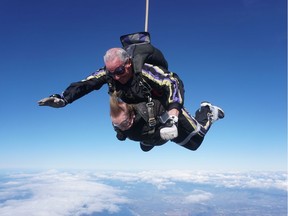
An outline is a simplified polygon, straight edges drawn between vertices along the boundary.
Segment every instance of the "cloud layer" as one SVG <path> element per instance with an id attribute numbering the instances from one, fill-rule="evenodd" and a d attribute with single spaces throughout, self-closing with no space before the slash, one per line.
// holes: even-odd
<path id="1" fill-rule="evenodd" d="M 0 194 L 1 199 L 7 200 L 0 205 L 0 216 L 17 215 L 45 216 L 76 215 L 90 214 L 94 212 L 101 212 L 105 210 L 112 213 L 119 211 L 118 204 L 128 203 L 128 199 L 123 196 L 122 197 L 123 191 L 104 184 L 98 183 L 90 180 L 89 176 L 82 174 L 74 174 L 63 172 L 49 171 L 49 172 L 34 174 L 25 174 L 10 176 L 13 180 L 12 181 L 4 182 Z"/>
<path id="2" fill-rule="evenodd" d="M 164 189 L 170 185 L 173 185 L 175 181 L 179 181 L 191 183 L 195 183 L 208 184 L 231 188 L 235 187 L 244 188 L 276 188 L 282 190 L 287 190 L 288 185 L 287 180 L 287 173 L 279 172 L 246 172 L 248 173 L 238 172 L 198 172 L 187 170 L 176 170 L 160 171 L 157 170 L 153 171 L 131 172 L 123 172 L 107 173 L 102 175 L 101 178 L 106 179 L 111 178 L 127 182 L 133 182 L 137 181 L 149 183 L 154 185 L 158 187 L 158 189 Z"/>
<path id="3" fill-rule="evenodd" d="M 273 189 L 287 191 L 287 173 L 219 173 L 203 172 L 181 171 L 150 171 L 128 172 L 62 172 L 54 170 L 44 172 L 36 173 L 21 173 L 1 175 L 0 182 L 0 215 L 3 216 L 27 215 L 32 216 L 72 216 L 90 215 L 97 212 L 102 212 L 106 211 L 112 214 L 119 212 L 124 205 L 133 205 L 134 198 L 130 196 L 131 192 L 131 185 L 134 185 L 134 189 L 144 184 L 149 185 L 159 193 L 174 189 L 175 194 L 161 197 L 166 203 L 183 205 L 207 202 L 215 197 L 213 192 L 195 187 L 191 189 L 182 191 L 176 191 L 178 182 L 189 185 L 199 184 L 216 187 L 248 189 L 246 188 L 265 189 Z"/>

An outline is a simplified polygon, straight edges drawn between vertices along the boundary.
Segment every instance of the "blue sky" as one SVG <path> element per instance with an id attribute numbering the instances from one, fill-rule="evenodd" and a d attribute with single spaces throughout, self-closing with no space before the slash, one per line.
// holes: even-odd
<path id="1" fill-rule="evenodd" d="M 226 117 L 213 125 L 200 148 L 193 152 L 171 143 L 154 149 L 148 153 L 141 152 L 138 143 L 130 141 L 121 142 L 116 139 L 109 117 L 107 87 L 93 92 L 70 105 L 61 109 L 37 106 L 37 101 L 54 93 L 61 93 L 70 83 L 84 78 L 103 65 L 103 55 L 108 48 L 120 46 L 119 36 L 125 34 L 144 30 L 145 0 L 139 1 L 130 0 L 124 1 L 111 0 L 103 1 L 84 0 L 80 1 L 72 0 L 68 1 L 60 0 L 39 1 L 1 0 L 0 5 L 0 69 L 1 73 L 0 86 L 1 103 L 0 112 L 1 123 L 0 128 L 0 169 L 23 168 L 28 169 L 65 168 L 88 169 L 171 169 L 212 170 L 287 170 L 287 89 L 286 40 L 286 1 L 282 0 L 197 0 L 161 1 L 150 0 L 149 30 L 153 44 L 162 50 L 168 60 L 170 70 L 179 74 L 184 81 L 186 90 L 185 105 L 192 115 L 204 99 L 224 108 Z"/>

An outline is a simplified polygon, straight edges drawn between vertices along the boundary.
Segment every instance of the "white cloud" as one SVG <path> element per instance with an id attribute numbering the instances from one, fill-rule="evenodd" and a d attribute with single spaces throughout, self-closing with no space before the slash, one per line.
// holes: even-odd
<path id="1" fill-rule="evenodd" d="M 149 183 L 154 185 L 160 189 L 164 189 L 170 185 L 173 186 L 175 181 L 189 182 L 192 183 L 208 184 L 230 188 L 234 187 L 247 188 L 274 188 L 282 190 L 287 190 L 288 185 L 287 180 L 287 173 L 279 172 L 227 172 L 223 173 L 219 172 L 196 172 L 189 170 L 179 170 L 155 171 L 126 172 L 108 173 L 100 175 L 102 179 L 115 179 L 120 180 L 126 182 L 142 182 Z"/>
<path id="2" fill-rule="evenodd" d="M 73 215 L 90 214 L 94 212 L 100 212 L 106 210 L 113 213 L 119 211 L 119 205 L 130 201 L 122 195 L 123 191 L 104 184 L 97 183 L 89 180 L 89 176 L 83 175 L 53 172 L 26 175 L 25 177 L 16 175 L 12 177 L 18 180 L 17 184 L 14 179 L 13 185 L 8 182 L 1 194 L 1 200 L 7 200 L 0 204 L 0 216 L 13 216 L 17 215 L 30 216 L 56 216 Z"/>
<path id="3" fill-rule="evenodd" d="M 213 197 L 213 193 L 212 195 L 211 193 L 200 190 L 194 190 L 191 194 L 185 197 L 183 201 L 185 202 L 183 203 L 199 203 L 209 200 Z"/>

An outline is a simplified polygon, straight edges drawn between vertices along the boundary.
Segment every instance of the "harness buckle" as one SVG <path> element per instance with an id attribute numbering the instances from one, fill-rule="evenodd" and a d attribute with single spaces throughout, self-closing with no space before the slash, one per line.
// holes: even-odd
<path id="1" fill-rule="evenodd" d="M 147 108 L 151 108 L 152 109 L 154 105 L 154 102 L 152 101 L 146 103 Z"/>
<path id="2" fill-rule="evenodd" d="M 156 119 L 154 118 L 149 118 L 148 122 L 150 127 L 155 127 L 156 125 Z"/>

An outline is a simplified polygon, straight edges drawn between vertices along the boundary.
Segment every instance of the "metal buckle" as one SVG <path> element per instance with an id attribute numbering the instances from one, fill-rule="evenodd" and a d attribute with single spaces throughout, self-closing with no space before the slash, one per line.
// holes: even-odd
<path id="1" fill-rule="evenodd" d="M 148 122 L 150 127 L 155 127 L 156 125 L 156 119 L 154 118 L 149 118 Z"/>

